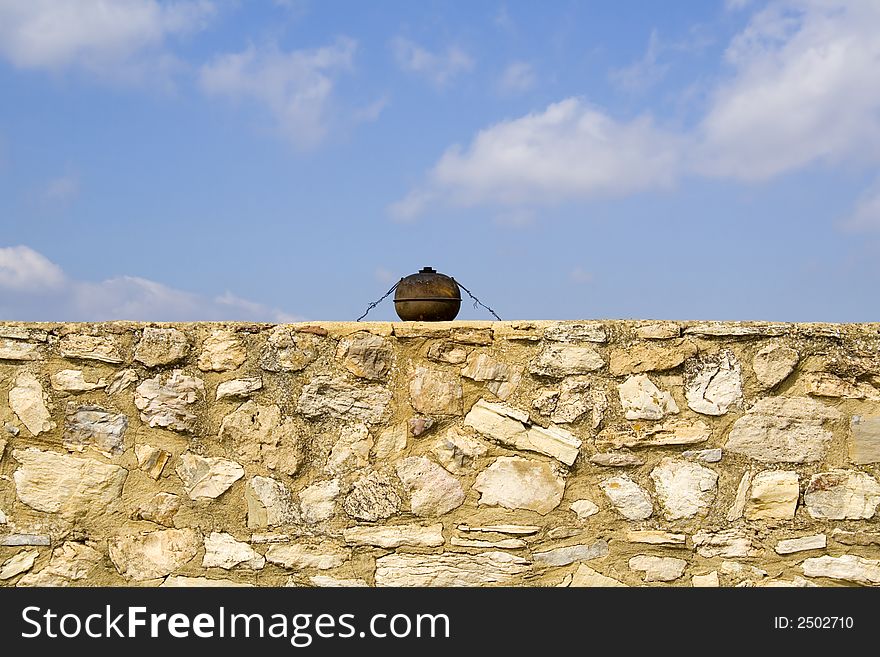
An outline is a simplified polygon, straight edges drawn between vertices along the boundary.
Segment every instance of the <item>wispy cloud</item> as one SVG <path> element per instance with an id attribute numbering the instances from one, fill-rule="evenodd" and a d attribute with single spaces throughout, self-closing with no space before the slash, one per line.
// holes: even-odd
<path id="1" fill-rule="evenodd" d="M 104 321 L 121 319 L 147 321 L 166 321 L 229 320 L 282 322 L 297 321 L 296 317 L 279 309 L 238 297 L 228 291 L 213 298 L 177 289 L 141 277 L 119 276 L 96 282 L 79 280 L 66 275 L 60 267 L 38 252 L 26 246 L 0 247 L 0 316 L 6 319 L 73 321 Z"/>
<path id="2" fill-rule="evenodd" d="M 242 52 L 218 55 L 201 69 L 200 76 L 201 87 L 207 94 L 225 97 L 238 101 L 243 100 L 253 101 L 266 108 L 272 116 L 279 131 L 294 144 L 302 148 L 312 148 L 327 135 L 332 111 L 331 102 L 336 76 L 351 69 L 357 45 L 353 39 L 341 37 L 330 45 L 315 49 L 284 51 L 272 44 L 261 47 L 250 46 Z"/>
<path id="3" fill-rule="evenodd" d="M 871 186 L 863 192 L 856 202 L 850 215 L 841 222 L 841 227 L 851 232 L 867 232 L 880 231 L 880 178 L 877 178 Z"/>
<path id="4" fill-rule="evenodd" d="M 78 177 L 72 174 L 66 174 L 49 181 L 44 190 L 44 196 L 47 201 L 54 203 L 66 203 L 73 200 L 78 196 L 80 188 Z"/>
<path id="5" fill-rule="evenodd" d="M 498 85 L 499 89 L 502 93 L 511 94 L 523 93 L 533 88 L 537 80 L 536 74 L 532 65 L 526 62 L 513 62 L 506 67 L 499 80 Z"/>
<path id="6" fill-rule="evenodd" d="M 214 3 L 204 0 L 184 0 L 172 3 L 163 3 L 156 0 L 86 0 L 78 2 L 65 2 L 54 0 L 3 0 L 0 4 L 0 53 L 19 69 L 58 71 L 76 69 L 100 76 L 131 82 L 149 75 L 164 75 L 175 63 L 174 57 L 164 48 L 167 39 L 192 33 L 204 28 L 216 11 Z"/>
<path id="7" fill-rule="evenodd" d="M 661 50 L 659 35 L 656 29 L 651 32 L 646 52 L 640 60 L 625 68 L 615 69 L 610 72 L 609 77 L 612 83 L 621 90 L 632 93 L 645 91 L 662 80 L 669 69 L 669 64 L 658 61 Z"/>
<path id="8" fill-rule="evenodd" d="M 401 69 L 424 77 L 439 87 L 445 86 L 454 78 L 461 74 L 471 71 L 474 67 L 474 61 L 466 52 L 457 46 L 449 46 L 443 53 L 433 53 L 411 40 L 401 37 L 397 37 L 391 43 L 392 51 L 398 65 Z"/>

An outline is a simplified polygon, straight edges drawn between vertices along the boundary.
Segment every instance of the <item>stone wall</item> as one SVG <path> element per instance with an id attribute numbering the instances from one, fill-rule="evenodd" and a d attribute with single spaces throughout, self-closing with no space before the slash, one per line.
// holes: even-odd
<path id="1" fill-rule="evenodd" d="M 0 585 L 260 585 L 788 586 L 880 584 L 880 531 L 875 513 L 880 500 L 880 326 L 639 321 L 520 322 L 248 324 L 0 324 Z"/>

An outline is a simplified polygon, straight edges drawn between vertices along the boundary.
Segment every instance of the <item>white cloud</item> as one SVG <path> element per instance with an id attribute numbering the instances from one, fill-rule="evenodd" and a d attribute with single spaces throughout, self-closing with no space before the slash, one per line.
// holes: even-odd
<path id="1" fill-rule="evenodd" d="M 693 127 L 669 129 L 658 125 L 648 113 L 633 119 L 619 119 L 579 98 L 567 98 L 540 111 L 493 125 L 480 131 L 466 147 L 449 147 L 427 174 L 425 182 L 388 208 L 395 219 L 414 219 L 432 204 L 532 206 L 627 194 L 672 186 L 685 174 L 753 182 L 763 181 L 814 165 L 876 166 L 880 159 L 880 3 L 875 0 L 780 0 L 755 13 L 744 30 L 731 41 L 725 55 L 730 72 L 712 82 L 707 109 Z M 697 29 L 686 42 L 661 45 L 663 50 L 689 51 L 707 45 Z M 632 85 L 644 83 L 646 72 L 635 69 L 619 74 L 620 81 Z M 642 64 L 657 65 L 658 38 L 653 36 Z"/>
<path id="2" fill-rule="evenodd" d="M 852 212 L 842 223 L 842 228 L 855 232 L 880 231 L 880 177 L 860 196 L 856 202 Z"/>
<path id="3" fill-rule="evenodd" d="M 447 150 L 429 174 L 427 186 L 416 190 L 391 208 L 397 218 L 411 218 L 420 213 L 430 202 L 442 198 L 464 206 L 481 204 L 516 205 L 534 203 L 553 203 L 561 199 L 582 199 L 623 195 L 644 190 L 671 186 L 678 172 L 680 147 L 676 137 L 657 128 L 648 114 L 626 122 L 616 121 L 603 112 L 579 99 L 571 98 L 550 106 L 543 112 L 499 123 L 478 133 L 466 149 L 456 145 Z"/>
<path id="4" fill-rule="evenodd" d="M 472 58 L 465 52 L 457 46 L 449 46 L 444 53 L 432 53 L 413 41 L 399 37 L 393 40 L 391 46 L 396 62 L 403 70 L 423 76 L 439 87 L 449 83 L 454 77 L 472 70 L 474 66 Z"/>
<path id="5" fill-rule="evenodd" d="M 167 37 L 186 34 L 202 29 L 215 11 L 214 4 L 205 0 L 185 0 L 163 4 L 155 0 L 1 0 L 0 5 L 0 52 L 18 68 L 56 71 L 73 68 L 81 68 L 93 73 L 115 76 L 146 68 L 167 65 L 168 58 L 161 50 Z"/>
<path id="6" fill-rule="evenodd" d="M 725 54 L 734 75 L 717 86 L 709 110 L 699 128 L 693 167 L 703 174 L 749 180 L 763 180 L 819 162 L 834 164 L 844 161 L 864 163 L 880 159 L 880 43 L 880 4 L 874 0 L 795 0 L 775 3 L 754 15 L 745 30 L 734 38 Z"/>
<path id="7" fill-rule="evenodd" d="M 75 280 L 66 276 L 60 267 L 27 246 L 0 248 L 0 290 L 6 290 L 0 297 L 0 316 L 7 319 L 73 321 L 97 321 L 120 320 L 165 321 L 229 320 L 285 322 L 296 321 L 296 317 L 280 310 L 238 297 L 229 292 L 213 298 L 177 289 L 140 277 L 120 276 L 97 282 Z"/>
<path id="8" fill-rule="evenodd" d="M 499 81 L 499 88 L 502 92 L 510 94 L 522 93 L 527 91 L 534 87 L 537 79 L 534 69 L 528 62 L 514 62 L 506 67 Z"/>
<path id="9" fill-rule="evenodd" d="M 313 147 L 324 138 L 328 129 L 328 115 L 336 74 L 351 69 L 357 42 L 342 36 L 331 45 L 316 49 L 285 52 L 274 46 L 259 48 L 252 46 L 241 52 L 219 55 L 201 69 L 200 79 L 203 90 L 208 94 L 228 97 L 234 100 L 252 100 L 264 105 L 273 116 L 280 131 L 295 144 L 303 148 Z"/>
<path id="10" fill-rule="evenodd" d="M 26 246 L 0 247 L 0 289 L 4 289 L 10 292 L 36 292 L 42 290 L 56 290 L 65 284 L 65 278 L 62 270 L 43 255 Z"/>

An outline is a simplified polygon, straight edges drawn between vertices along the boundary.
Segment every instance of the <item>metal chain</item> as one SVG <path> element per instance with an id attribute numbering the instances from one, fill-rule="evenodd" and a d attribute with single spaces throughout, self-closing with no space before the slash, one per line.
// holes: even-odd
<path id="1" fill-rule="evenodd" d="M 473 294 L 463 285 L 458 281 L 453 278 L 453 279 L 474 301 L 474 308 L 481 306 L 490 312 L 494 316 L 497 321 L 502 321 L 500 317 L 496 314 L 494 310 L 484 304 Z"/>
<path id="2" fill-rule="evenodd" d="M 360 321 L 373 309 L 386 298 L 396 289 L 400 282 L 398 281 L 379 299 L 368 306 L 366 310 L 356 321 Z"/>
<path id="3" fill-rule="evenodd" d="M 498 321 L 502 321 L 500 317 L 496 314 L 494 310 L 484 304 L 460 282 L 453 278 L 452 280 L 468 294 L 474 301 L 474 308 L 481 306 L 490 312 Z M 392 293 L 403 279 L 401 279 L 396 283 L 380 298 L 376 301 L 371 303 L 366 310 L 356 321 L 360 321 L 367 316 L 367 314 Z"/>

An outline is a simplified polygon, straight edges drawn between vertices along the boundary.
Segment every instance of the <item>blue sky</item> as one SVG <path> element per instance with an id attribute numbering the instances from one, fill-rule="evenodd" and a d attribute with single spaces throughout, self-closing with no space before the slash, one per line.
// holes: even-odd
<path id="1" fill-rule="evenodd" d="M 880 5 L 876 0 L 609 2 L 422 2 L 66 0 L 0 0 L 0 320 L 352 320 L 401 277 L 428 265 L 454 276 L 506 319 L 652 318 L 805 321 L 877 321 L 876 292 L 880 278 Z M 396 319 L 389 299 L 370 314 L 369 319 Z M 461 319 L 490 319 L 486 312 L 463 303 Z"/>

